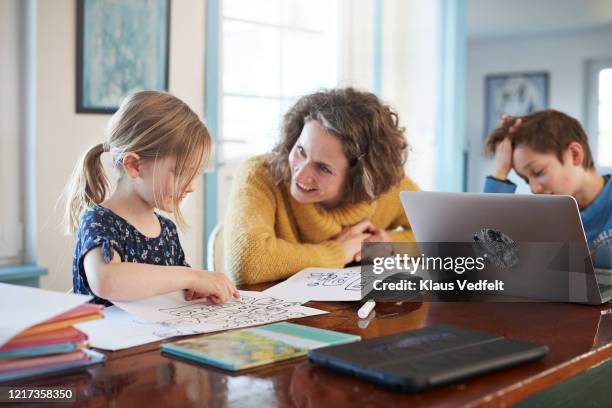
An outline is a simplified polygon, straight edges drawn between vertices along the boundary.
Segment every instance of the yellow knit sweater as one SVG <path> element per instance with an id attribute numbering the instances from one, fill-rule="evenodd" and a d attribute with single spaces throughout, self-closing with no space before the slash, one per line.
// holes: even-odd
<path id="1" fill-rule="evenodd" d="M 343 267 L 345 257 L 343 247 L 332 239 L 346 226 L 354 225 L 364 219 L 369 219 L 377 227 L 386 229 L 393 242 L 414 242 L 414 237 L 399 198 L 400 190 L 420 190 L 409 178 L 404 178 L 399 185 L 388 190 L 371 203 L 364 202 L 328 210 L 316 204 L 301 204 L 294 200 L 286 186 L 276 186 L 267 168 L 267 156 L 263 155 L 249 159 L 236 172 L 224 223 L 225 264 L 229 272 L 238 283 L 251 284 L 284 279 L 307 267 L 325 267 L 334 268 Z M 395 231 L 399 226 L 403 229 Z"/>

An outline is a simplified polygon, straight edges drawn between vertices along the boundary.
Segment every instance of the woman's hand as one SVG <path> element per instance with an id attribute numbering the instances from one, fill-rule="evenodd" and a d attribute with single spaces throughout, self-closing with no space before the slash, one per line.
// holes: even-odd
<path id="1" fill-rule="evenodd" d="M 346 227 L 336 236 L 334 240 L 342 245 L 345 253 L 345 263 L 349 263 L 353 261 L 360 261 L 361 247 L 363 242 L 373 236 L 372 232 L 376 229 L 369 219 L 365 219 L 360 222 L 352 226 Z"/>
<path id="2" fill-rule="evenodd" d="M 518 117 L 510 127 L 505 139 L 498 143 L 495 150 L 495 154 L 493 172 L 493 177 L 500 180 L 506 180 L 510 171 L 512 168 L 512 157 L 513 153 L 512 142 L 512 135 L 522 123 L 522 119 Z M 503 115 L 501 126 L 506 125 L 508 121 L 512 120 L 508 115 Z"/>
<path id="3" fill-rule="evenodd" d="M 386 242 L 384 243 L 392 242 L 391 238 L 385 230 L 381 228 L 375 228 L 372 232 L 372 236 L 364 241 L 367 242 Z"/>
<path id="4" fill-rule="evenodd" d="M 201 298 L 205 298 L 209 301 L 216 304 L 224 303 L 230 300 L 240 298 L 240 294 L 234 285 L 225 274 L 218 272 L 209 272 L 201 270 L 193 270 L 193 276 L 192 283 L 185 293 L 185 300 L 192 300 Z"/>
<path id="5" fill-rule="evenodd" d="M 391 255 L 393 251 L 393 246 L 390 244 L 388 245 L 372 245 L 368 248 L 367 253 L 368 258 L 371 259 L 374 257 L 386 257 Z M 372 236 L 363 242 L 369 243 L 391 243 L 392 241 L 391 237 L 388 234 L 383 228 L 375 228 L 372 232 Z M 362 257 L 361 251 L 357 257 L 356 261 L 361 261 Z"/>

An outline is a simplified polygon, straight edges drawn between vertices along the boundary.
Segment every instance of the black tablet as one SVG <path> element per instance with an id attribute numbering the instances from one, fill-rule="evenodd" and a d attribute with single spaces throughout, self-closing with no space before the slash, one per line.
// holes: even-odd
<path id="1" fill-rule="evenodd" d="M 543 358 L 548 352 L 548 346 L 523 341 L 507 339 L 503 337 L 448 324 L 439 324 L 422 329 L 404 332 L 354 343 L 311 350 L 308 354 L 309 360 L 316 364 L 403 391 L 422 391 L 436 386 Z"/>

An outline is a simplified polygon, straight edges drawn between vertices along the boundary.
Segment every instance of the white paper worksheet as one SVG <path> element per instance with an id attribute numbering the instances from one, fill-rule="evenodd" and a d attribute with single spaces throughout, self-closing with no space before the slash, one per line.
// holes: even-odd
<path id="1" fill-rule="evenodd" d="M 325 268 L 307 268 L 297 273 L 286 280 L 264 291 L 265 294 L 303 303 L 309 301 L 360 301 L 362 296 L 361 266 L 341 269 Z"/>
<path id="2" fill-rule="evenodd" d="M 244 327 L 327 313 L 317 309 L 301 306 L 299 302 L 285 300 L 262 292 L 246 291 L 240 291 L 241 298 L 219 305 L 210 303 L 203 299 L 185 301 L 183 291 L 129 302 L 115 302 L 115 305 L 133 315 L 152 322 L 171 328 L 190 331 L 194 333 L 203 333 Z"/>
<path id="3" fill-rule="evenodd" d="M 56 292 L 30 287 L 0 283 L 0 346 L 16 335 L 28 328 L 60 314 L 68 311 L 90 300 L 92 296 Z"/>
<path id="4" fill-rule="evenodd" d="M 185 328 L 166 326 L 144 320 L 125 311 L 115 306 L 105 308 L 102 312 L 104 318 L 86 322 L 75 324 L 76 328 L 87 334 L 89 344 L 93 347 L 106 350 L 114 351 L 146 344 L 177 336 L 196 334 L 201 333 L 200 331 L 192 330 Z"/>

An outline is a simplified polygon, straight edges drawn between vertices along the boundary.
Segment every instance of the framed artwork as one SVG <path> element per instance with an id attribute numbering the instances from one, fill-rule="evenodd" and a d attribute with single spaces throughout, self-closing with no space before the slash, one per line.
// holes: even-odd
<path id="1" fill-rule="evenodd" d="M 77 0 L 77 43 L 76 74 L 77 80 L 76 111 L 82 113 L 114 113 L 123 97 L 132 92 L 142 90 L 168 90 L 170 14 L 170 0 Z"/>
<path id="2" fill-rule="evenodd" d="M 514 116 L 522 116 L 537 111 L 547 109 L 549 104 L 549 74 L 546 72 L 528 72 L 524 73 L 516 73 L 487 75 L 485 79 L 485 137 L 498 125 L 503 114 Z"/>

